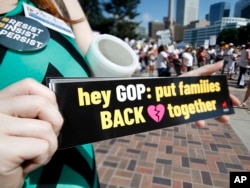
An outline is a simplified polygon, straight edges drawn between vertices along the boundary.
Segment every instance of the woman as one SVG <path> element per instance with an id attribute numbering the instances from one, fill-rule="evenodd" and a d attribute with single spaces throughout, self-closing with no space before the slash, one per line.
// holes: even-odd
<path id="1" fill-rule="evenodd" d="M 166 46 L 162 45 L 161 44 L 158 48 L 158 53 L 156 63 L 157 70 L 158 72 L 158 76 L 161 77 L 167 77 L 171 76 L 170 69 L 169 55 L 167 52 L 168 48 Z"/>
<path id="2" fill-rule="evenodd" d="M 194 59 L 193 61 L 192 49 L 191 47 L 187 47 L 185 51 L 182 56 L 182 65 L 186 67 L 187 72 L 191 71 L 193 66 L 193 63 Z"/>
<path id="3" fill-rule="evenodd" d="M 172 53 L 172 61 L 175 71 L 177 75 L 178 76 L 182 74 L 181 70 L 182 64 L 178 57 L 178 55 L 174 53 L 173 55 Z"/>
<path id="4" fill-rule="evenodd" d="M 90 72 L 83 54 L 86 53 L 92 39 L 92 32 L 87 20 L 77 0 L 64 0 L 65 5 L 61 12 L 67 11 L 71 19 L 63 18 L 63 19 L 69 23 L 74 30 L 75 40 L 56 31 L 49 29 L 50 38 L 47 44 L 43 49 L 35 50 L 31 52 L 19 51 L 12 50 L 0 45 L 0 73 L 1 77 L 0 86 L 0 90 L 15 82 L 29 77 L 45 84 L 47 77 L 67 76 L 68 77 L 88 77 Z M 28 173 L 38 166 L 37 162 L 41 153 L 36 159 L 31 157 L 19 161 L 23 169 L 23 173 L 15 179 L 7 181 L 9 184 L 13 183 L 13 185 L 20 184 L 12 187 L 20 187 L 22 183 L 20 179 L 28 174 L 25 180 L 24 187 L 34 187 L 38 186 L 51 187 L 62 187 L 66 185 L 70 186 L 91 187 L 99 187 L 98 176 L 96 170 L 93 146 L 90 144 L 80 146 L 62 150 L 56 151 L 48 164 L 30 173 Z M 33 6 L 35 5 L 52 13 L 57 17 L 62 17 L 57 10 L 56 6 L 62 6 L 62 3 L 56 5 L 51 1 L 47 1 L 9 0 L 10 1 L 0 0 L 0 15 L 11 17 L 17 15 L 24 16 L 22 3 L 25 2 Z M 43 160 L 43 165 L 48 161 L 56 147 L 54 146 L 50 151 L 47 158 Z M 4 172 L 0 174 L 0 178 L 8 177 Z M 27 144 L 17 144 L 21 148 L 25 148 Z M 8 173 L 20 168 L 13 167 Z M 0 179 L 1 187 L 5 187 L 2 180 Z M 33 89 L 29 91 L 37 93 Z M 60 125 L 56 130 L 58 133 Z M 75 39 L 79 47 L 76 46 Z M 5 151 L 1 151 L 2 156 Z M 37 156 L 34 153 L 33 157 Z M 1 167 L 4 167 L 1 162 Z M 35 98 L 32 99 L 36 102 Z M 28 116 L 27 118 L 33 118 Z M 8 152 L 10 156 L 12 154 Z"/>
<path id="5" fill-rule="evenodd" d="M 148 50 L 146 55 L 147 55 L 148 62 L 149 68 L 149 77 L 153 77 L 154 76 L 154 72 L 155 66 L 156 57 L 153 47 L 150 47 Z"/>
<path id="6" fill-rule="evenodd" d="M 245 88 L 245 75 L 247 71 L 248 66 L 250 57 L 249 53 L 250 47 L 250 43 L 247 43 L 247 46 L 243 45 L 241 49 L 240 54 L 239 64 L 240 70 L 239 75 L 237 81 L 237 86 L 240 88 Z M 249 58 L 248 56 L 249 54 Z"/>
<path id="7" fill-rule="evenodd" d="M 200 48 L 197 53 L 197 55 L 198 67 L 204 66 L 206 63 L 206 51 L 204 47 L 200 47 Z"/>

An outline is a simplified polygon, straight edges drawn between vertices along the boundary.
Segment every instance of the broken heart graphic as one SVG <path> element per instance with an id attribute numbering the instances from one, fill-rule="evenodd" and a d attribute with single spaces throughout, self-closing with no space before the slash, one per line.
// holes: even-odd
<path id="1" fill-rule="evenodd" d="M 165 112 L 165 109 L 164 105 L 160 104 L 156 105 L 157 106 L 153 105 L 148 106 L 147 111 L 149 115 L 155 122 L 159 123 L 162 119 Z"/>

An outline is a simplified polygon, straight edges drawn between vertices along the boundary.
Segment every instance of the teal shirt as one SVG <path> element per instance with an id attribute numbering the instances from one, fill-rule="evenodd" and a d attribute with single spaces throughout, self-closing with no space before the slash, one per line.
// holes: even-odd
<path id="1" fill-rule="evenodd" d="M 50 76 L 79 77 L 88 77 L 89 73 L 85 58 L 77 47 L 73 39 L 62 35 L 57 32 L 49 30 L 51 37 L 47 45 L 44 49 L 38 51 L 25 53 L 23 52 L 11 51 L 0 45 L 0 90 L 11 84 L 25 78 L 32 78 L 42 83 L 46 83 L 46 77 Z M 42 167 L 29 174 L 25 181 L 24 188 L 47 187 L 62 188 L 66 187 L 75 188 L 90 187 L 92 188 L 99 187 L 98 178 L 96 168 L 93 148 L 91 144 L 84 145 L 57 151 L 51 160 L 48 165 Z M 22 3 L 25 2 L 31 4 L 28 0 L 19 0 L 17 7 L 6 15 L 11 16 L 19 14 L 23 15 Z"/>

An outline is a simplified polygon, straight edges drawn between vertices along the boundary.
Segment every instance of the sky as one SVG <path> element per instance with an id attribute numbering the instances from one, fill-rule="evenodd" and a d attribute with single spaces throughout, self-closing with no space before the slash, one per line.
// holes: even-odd
<path id="1" fill-rule="evenodd" d="M 163 21 L 163 17 L 166 17 L 168 14 L 168 8 L 169 0 L 141 0 L 141 3 L 138 5 L 137 10 L 140 15 L 136 17 L 136 21 L 142 22 L 141 25 L 147 29 L 148 25 L 148 22 L 153 21 Z M 234 7 L 236 0 L 200 0 L 199 5 L 199 18 L 200 20 L 204 20 L 207 13 L 209 13 L 209 9 L 212 4 L 220 2 L 229 2 L 231 5 L 231 11 L 230 13 L 232 17 L 234 11 Z M 175 11 L 174 9 L 174 15 L 173 15 L 175 18 Z M 176 0 L 173 1 L 176 3 Z"/>

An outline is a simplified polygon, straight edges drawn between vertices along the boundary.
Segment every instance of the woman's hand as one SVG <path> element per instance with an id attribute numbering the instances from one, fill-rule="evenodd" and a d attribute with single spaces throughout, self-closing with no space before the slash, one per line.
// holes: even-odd
<path id="1" fill-rule="evenodd" d="M 0 92 L 0 170 L 0 187 L 21 187 L 25 177 L 28 173 L 41 166 L 46 164 L 50 159 L 56 150 L 58 145 L 57 140 L 58 135 L 63 123 L 63 118 L 59 112 L 54 93 L 46 87 L 31 79 L 26 79 L 10 86 Z"/>
<path id="2" fill-rule="evenodd" d="M 181 75 L 182 77 L 189 76 L 206 76 L 214 74 L 215 72 L 220 70 L 221 69 L 223 65 L 223 61 L 219 61 L 219 62 L 212 64 L 203 66 L 199 68 Z M 236 106 L 240 105 L 240 101 L 235 97 L 236 96 L 230 95 L 230 98 L 233 105 Z M 229 116 L 225 115 L 221 116 L 222 117 L 217 118 L 218 121 L 222 123 L 227 123 L 229 120 Z M 204 120 L 200 120 L 196 122 L 196 123 L 198 127 L 204 127 L 205 123 L 205 121 Z"/>

